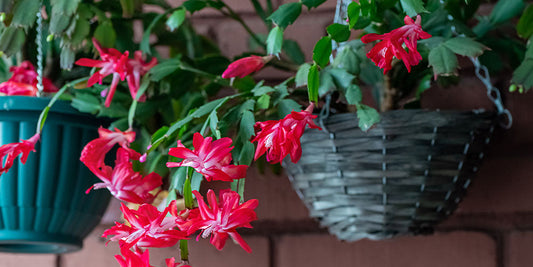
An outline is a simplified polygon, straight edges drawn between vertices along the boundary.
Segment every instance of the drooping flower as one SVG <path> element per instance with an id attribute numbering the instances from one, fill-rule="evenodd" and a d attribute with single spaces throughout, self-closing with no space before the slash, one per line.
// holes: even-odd
<path id="1" fill-rule="evenodd" d="M 140 154 L 130 149 L 121 148 L 117 149 L 117 158 L 114 169 L 108 166 L 102 167 L 99 171 L 95 173 L 102 182 L 94 184 L 92 187 L 87 190 L 87 194 L 92 188 L 96 189 L 107 188 L 114 197 L 120 200 L 138 204 L 151 203 L 157 195 L 150 192 L 162 185 L 162 177 L 156 173 L 151 173 L 144 177 L 139 173 L 134 171 L 130 159 L 135 160 L 139 160 Z"/>
<path id="2" fill-rule="evenodd" d="M 142 51 L 139 50 L 134 53 L 134 59 L 130 59 L 128 62 L 128 68 L 126 77 L 131 96 L 134 100 L 140 87 L 141 77 L 146 74 L 149 70 L 157 64 L 157 60 L 154 56 L 150 62 L 145 62 L 143 58 Z M 144 102 L 147 96 L 143 95 L 139 99 L 140 102 Z"/>
<path id="3" fill-rule="evenodd" d="M 201 230 L 201 238 L 211 237 L 209 242 L 219 250 L 223 248 L 228 237 L 230 237 L 246 251 L 251 254 L 251 249 L 235 229 L 239 227 L 252 228 L 250 223 L 258 218 L 254 210 L 258 205 L 258 200 L 255 199 L 249 200 L 242 204 L 239 204 L 240 197 L 238 193 L 230 190 L 220 190 L 219 197 L 220 202 L 218 203 L 214 192 L 210 189 L 207 193 L 207 198 L 209 205 L 206 204 L 201 194 L 197 191 L 193 191 L 198 203 L 198 208 L 190 210 L 187 219 L 183 220 L 177 220 L 180 228 L 185 231 L 190 235 L 198 230 Z"/>
<path id="4" fill-rule="evenodd" d="M 113 48 L 103 48 L 97 40 L 93 37 L 93 44 L 100 54 L 101 60 L 97 60 L 85 58 L 81 58 L 74 63 L 81 66 L 101 68 L 100 70 L 95 72 L 89 79 L 87 84 L 89 87 L 97 83 L 101 84 L 103 79 L 110 74 L 114 75 L 112 81 L 107 93 L 105 104 L 106 107 L 109 107 L 116 90 L 119 81 L 124 81 L 126 77 L 128 69 L 127 65 L 129 52 L 127 51 L 123 54 L 119 51 Z"/>
<path id="5" fill-rule="evenodd" d="M 21 155 L 20 160 L 22 164 L 25 164 L 29 155 L 30 151 L 34 151 L 35 144 L 40 140 L 40 134 L 37 133 L 33 136 L 27 140 L 22 140 L 18 143 L 13 143 L 7 144 L 0 146 L 0 175 L 5 172 L 6 172 L 12 167 L 17 156 Z"/>
<path id="6" fill-rule="evenodd" d="M 193 144 L 194 150 L 187 149 L 179 140 L 176 148 L 170 148 L 169 153 L 168 154 L 175 157 L 185 159 L 180 162 L 167 162 L 167 167 L 179 167 L 186 166 L 194 168 L 198 172 L 204 175 L 207 181 L 217 180 L 222 181 L 232 181 L 235 179 L 244 178 L 246 175 L 247 165 L 235 165 L 229 164 L 232 160 L 231 150 L 233 149 L 232 140 L 226 137 L 213 141 L 211 136 L 205 138 L 199 133 L 195 133 L 193 137 Z"/>
<path id="7" fill-rule="evenodd" d="M 410 72 L 412 66 L 416 65 L 423 59 L 417 49 L 417 40 L 422 39 L 427 39 L 431 37 L 431 35 L 423 31 L 421 25 L 421 17 L 418 15 L 415 22 L 407 15 L 404 19 L 405 25 L 388 33 L 380 35 L 373 33 L 367 34 L 360 39 L 364 43 L 369 43 L 378 40 L 382 41 L 378 43 L 367 53 L 367 57 L 371 59 L 377 66 L 383 69 L 384 73 L 387 73 L 392 67 L 391 63 L 394 56 L 395 57 L 403 61 L 408 71 Z M 408 49 L 406 50 L 403 45 Z"/>
<path id="8" fill-rule="evenodd" d="M 114 256 L 119 263 L 121 267 L 154 267 L 150 263 L 149 251 L 148 249 L 143 252 L 139 248 L 135 248 L 135 252 L 131 250 L 125 246 L 123 241 L 119 241 L 122 255 L 116 255 Z"/>
<path id="9" fill-rule="evenodd" d="M 122 247 L 127 249 L 141 247 L 169 247 L 175 245 L 181 239 L 186 239 L 188 235 L 184 232 L 176 229 L 177 225 L 176 218 L 171 216 L 167 217 L 170 207 L 165 208 L 163 212 L 158 211 L 157 208 L 149 204 L 143 204 L 136 210 L 131 210 L 121 202 L 121 210 L 125 219 L 130 225 L 115 222 L 116 225 L 111 228 L 106 230 L 101 236 L 105 238 L 110 237 L 110 241 L 116 241 L 123 240 Z"/>
<path id="10" fill-rule="evenodd" d="M 24 61 L 18 66 L 11 66 L 9 70 L 13 74 L 7 81 L 0 84 L 0 95 L 13 95 L 34 96 L 38 93 L 37 85 L 38 81 L 37 77 L 37 73 L 34 67 L 30 61 Z M 43 76 L 43 92 L 55 92 L 59 90 L 50 80 Z"/>
<path id="11" fill-rule="evenodd" d="M 311 104 L 306 109 L 299 112 L 293 111 L 284 118 L 280 120 L 273 120 L 262 122 L 257 122 L 254 126 L 257 135 L 250 141 L 258 143 L 254 158 L 256 160 L 262 155 L 266 153 L 267 161 L 273 164 L 281 162 L 286 156 L 290 154 L 292 162 L 296 163 L 300 159 L 302 152 L 300 141 L 300 139 L 307 125 L 311 128 L 316 128 L 321 129 L 312 120 L 317 117 L 311 113 L 315 105 Z"/>
<path id="12" fill-rule="evenodd" d="M 269 58 L 270 57 L 262 57 L 254 55 L 242 58 L 231 63 L 223 73 L 221 78 L 227 79 L 236 77 L 243 78 L 248 75 L 261 69 L 265 65 Z"/>
<path id="13" fill-rule="evenodd" d="M 135 141 L 135 132 L 131 131 L 127 131 L 123 132 L 117 129 L 113 131 L 101 127 L 98 129 L 99 137 L 89 142 L 83 149 L 81 153 L 80 160 L 94 173 L 98 176 L 98 174 L 105 165 L 104 161 L 107 153 L 112 149 L 115 144 L 118 144 L 122 147 L 127 148 L 131 142 Z"/>

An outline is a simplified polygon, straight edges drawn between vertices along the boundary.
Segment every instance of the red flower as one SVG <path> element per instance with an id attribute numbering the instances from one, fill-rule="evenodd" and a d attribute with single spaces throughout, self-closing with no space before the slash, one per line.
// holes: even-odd
<path id="1" fill-rule="evenodd" d="M 222 181 L 232 181 L 246 176 L 247 165 L 231 165 L 232 158 L 231 151 L 233 148 L 231 139 L 227 137 L 212 141 L 212 137 L 205 138 L 199 133 L 195 133 L 193 137 L 193 144 L 194 150 L 192 151 L 183 146 L 183 144 L 178 139 L 178 146 L 170 149 L 168 154 L 172 156 L 184 159 L 182 162 L 167 162 L 167 167 L 178 167 L 187 166 L 192 167 L 198 172 L 204 175 L 207 181 L 217 180 Z"/>
<path id="2" fill-rule="evenodd" d="M 224 190 L 220 191 L 220 203 L 217 203 L 215 194 L 212 190 L 208 190 L 207 195 L 209 206 L 205 203 L 203 198 L 198 191 L 192 191 L 196 197 L 199 207 L 194 209 L 190 210 L 186 220 L 177 219 L 180 229 L 186 231 L 189 235 L 200 229 L 202 238 L 206 238 L 211 235 L 210 243 L 214 245 L 219 251 L 223 248 L 228 237 L 230 237 L 242 247 L 246 251 L 250 253 L 251 249 L 248 245 L 237 232 L 236 228 L 241 227 L 252 228 L 250 222 L 258 219 L 254 210 L 258 204 L 258 200 L 254 199 L 248 201 L 242 204 L 239 204 L 240 197 L 239 194 L 230 190 Z"/>
<path id="3" fill-rule="evenodd" d="M 300 141 L 300 139 L 307 124 L 311 128 L 316 128 L 321 129 L 312 120 L 318 116 L 310 114 L 315 106 L 312 104 L 307 107 L 307 109 L 300 112 L 293 111 L 283 119 L 278 121 L 270 120 L 272 121 L 258 122 L 254 125 L 256 131 L 256 135 L 250 142 L 259 142 L 254 157 L 255 161 L 262 155 L 266 153 L 267 161 L 273 164 L 281 162 L 288 154 L 290 154 L 292 162 L 296 163 L 300 159 L 302 151 Z"/>
<path id="4" fill-rule="evenodd" d="M 113 48 L 103 48 L 95 38 L 93 38 L 93 42 L 94 46 L 98 51 L 102 60 L 96 60 L 85 58 L 79 59 L 75 64 L 88 67 L 96 67 L 101 69 L 93 74 L 89 79 L 87 84 L 89 87 L 97 83 L 101 84 L 103 79 L 108 75 L 113 74 L 112 82 L 108 91 L 105 103 L 105 107 L 109 107 L 116 90 L 119 80 L 123 81 L 126 77 L 128 69 L 127 65 L 129 52 L 127 50 L 124 54 Z"/>
<path id="5" fill-rule="evenodd" d="M 0 84 L 0 95 L 15 95 L 34 96 L 38 93 L 37 85 L 38 81 L 37 77 L 38 75 L 30 61 L 23 61 L 20 66 L 11 66 L 9 71 L 13 73 L 11 77 L 7 81 Z M 58 91 L 58 88 L 54 86 L 52 82 L 44 76 L 43 79 L 43 92 L 54 92 Z"/>
<path id="6" fill-rule="evenodd" d="M 21 155 L 20 160 L 23 165 L 26 162 L 30 152 L 35 151 L 34 148 L 35 145 L 40 138 L 40 134 L 36 134 L 27 140 L 23 140 L 19 143 L 13 143 L 2 145 L 0 148 L 0 175 L 5 172 L 6 172 L 11 168 L 14 163 L 15 158 L 19 155 Z"/>
<path id="7" fill-rule="evenodd" d="M 135 99 L 138 91 L 140 87 L 140 81 L 142 76 L 146 74 L 149 70 L 157 64 L 157 60 L 154 56 L 151 61 L 147 63 L 143 60 L 142 51 L 136 51 L 134 54 L 134 59 L 130 59 L 128 62 L 128 70 L 126 78 L 130 92 L 132 98 Z M 140 103 L 145 101 L 146 97 L 145 94 L 139 98 Z"/>
<path id="8" fill-rule="evenodd" d="M 267 61 L 266 57 L 262 57 L 253 55 L 252 56 L 239 59 L 230 64 L 226 70 L 222 73 L 222 78 L 227 79 L 236 77 L 243 78 L 248 75 L 259 70 L 264 66 Z"/>
<path id="9" fill-rule="evenodd" d="M 122 248 L 153 247 L 169 247 L 175 245 L 181 239 L 187 239 L 186 233 L 179 230 L 172 229 L 177 227 L 176 217 L 166 216 L 172 205 L 170 205 L 162 212 L 158 211 L 157 208 L 149 204 L 143 204 L 136 210 L 131 210 L 121 203 L 121 211 L 123 212 L 124 218 L 130 225 L 115 222 L 116 225 L 111 228 L 104 231 L 102 237 L 107 237 L 113 235 L 109 240 L 114 241 L 123 240 Z"/>
<path id="10" fill-rule="evenodd" d="M 378 67 L 382 68 L 385 73 L 392 68 L 391 63 L 393 57 L 395 57 L 402 60 L 410 73 L 411 67 L 416 65 L 423 59 L 417 49 L 417 40 L 422 39 L 427 39 L 431 37 L 431 35 L 423 31 L 421 25 L 421 17 L 418 15 L 415 22 L 408 15 L 404 19 L 405 25 L 388 33 L 380 35 L 372 33 L 366 35 L 361 38 L 362 43 L 367 43 L 379 40 L 383 40 L 377 44 L 367 53 L 367 57 L 371 59 Z M 404 43 L 408 51 L 404 49 L 403 45 Z"/>
<path id="11" fill-rule="evenodd" d="M 162 178 L 156 173 L 151 173 L 144 177 L 139 173 L 134 171 L 130 159 L 139 160 L 140 154 L 130 149 L 119 148 L 117 152 L 117 160 L 114 168 L 107 166 L 102 167 L 101 170 L 96 173 L 95 174 L 104 182 L 95 184 L 87 190 L 87 194 L 92 188 L 96 189 L 107 188 L 114 197 L 120 200 L 138 204 L 151 203 L 157 195 L 150 192 L 162 185 Z"/>
<path id="12" fill-rule="evenodd" d="M 117 129 L 116 128 L 114 132 L 104 128 L 100 127 L 98 130 L 99 134 L 99 138 L 93 140 L 88 143 L 84 148 L 81 153 L 80 160 L 94 173 L 98 176 L 101 168 L 105 166 L 104 160 L 107 153 L 112 149 L 115 144 L 118 144 L 123 147 L 127 148 L 129 144 L 135 140 L 135 132 L 131 131 L 127 131 L 123 132 Z"/>
<path id="13" fill-rule="evenodd" d="M 136 251 L 132 251 L 124 246 L 124 241 L 119 241 L 121 249 L 121 255 L 115 255 L 116 260 L 118 261 L 121 267 L 151 267 L 149 260 L 149 250 L 142 251 L 138 248 L 136 248 Z"/>

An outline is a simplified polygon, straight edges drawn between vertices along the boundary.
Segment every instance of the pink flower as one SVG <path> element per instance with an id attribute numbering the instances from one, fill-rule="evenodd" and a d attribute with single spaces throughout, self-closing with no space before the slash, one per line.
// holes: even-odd
<path id="1" fill-rule="evenodd" d="M 242 58 L 231 63 L 226 70 L 222 73 L 222 78 L 227 79 L 236 77 L 243 78 L 248 75 L 259 70 L 264 66 L 267 61 L 266 57 L 255 56 L 257 55 L 253 55 L 248 57 Z"/>
<path id="2" fill-rule="evenodd" d="M 93 38 L 93 42 L 94 46 L 98 51 L 102 60 L 96 60 L 85 58 L 79 59 L 75 64 L 88 67 L 96 67 L 101 69 L 93 74 L 89 79 L 87 84 L 89 87 L 97 83 L 101 84 L 103 79 L 108 75 L 113 74 L 113 78 L 106 97 L 105 106 L 109 107 L 116 90 L 119 81 L 123 81 L 126 77 L 128 69 L 127 65 L 129 52 L 127 50 L 124 54 L 113 48 L 103 48 L 95 38 Z"/>
<path id="3" fill-rule="evenodd" d="M 132 251 L 124 246 L 124 241 L 119 241 L 121 249 L 121 255 L 115 255 L 116 260 L 118 261 L 121 267 L 151 267 L 149 260 L 149 250 L 142 251 L 138 248 L 136 248 L 136 251 Z"/>
<path id="4" fill-rule="evenodd" d="M 367 53 L 367 57 L 371 59 L 377 66 L 383 69 L 384 73 L 388 72 L 392 68 L 391 63 L 393 57 L 395 57 L 402 60 L 410 73 L 411 67 L 416 65 L 423 59 L 417 49 L 417 40 L 422 39 L 427 39 L 431 37 L 431 35 L 423 31 L 421 25 L 421 17 L 418 15 L 415 22 L 408 15 L 404 19 L 405 25 L 388 33 L 380 35 L 372 33 L 366 35 L 361 38 L 362 43 L 367 43 L 379 40 L 383 40 L 377 44 Z M 408 51 L 403 47 L 404 43 Z"/>
<path id="5" fill-rule="evenodd" d="M 9 70 L 13 73 L 11 77 L 6 81 L 0 84 L 0 95 L 15 95 L 32 96 L 36 96 L 38 91 L 37 86 L 38 81 L 37 77 L 37 73 L 34 68 L 30 61 L 23 61 L 20 66 L 11 66 Z M 43 92 L 55 92 L 59 90 L 55 87 L 51 81 L 45 77 L 43 77 Z"/>
<path id="6" fill-rule="evenodd" d="M 247 165 L 231 165 L 232 158 L 231 151 L 233 148 L 231 139 L 227 137 L 212 141 L 212 137 L 205 138 L 199 133 L 195 133 L 193 137 L 193 144 L 194 150 L 187 149 L 179 140 L 176 148 L 170 148 L 169 153 L 168 154 L 175 157 L 185 159 L 180 162 L 167 162 L 167 167 L 179 167 L 186 166 L 194 168 L 198 172 L 204 175 L 207 181 L 217 180 L 222 181 L 232 181 L 235 179 L 242 178 L 246 176 Z"/>
<path id="7" fill-rule="evenodd" d="M 107 188 L 114 197 L 120 200 L 138 204 L 151 203 L 157 195 L 150 192 L 162 185 L 162 178 L 156 173 L 151 173 L 144 177 L 139 173 L 134 171 L 130 159 L 138 160 L 141 155 L 131 149 L 119 148 L 117 152 L 117 160 L 114 168 L 107 166 L 102 167 L 101 170 L 94 174 L 104 182 L 95 184 L 85 192 L 87 193 L 92 189 Z"/>
<path id="8" fill-rule="evenodd" d="M 138 91 L 140 87 L 140 81 L 142 76 L 146 74 L 149 70 L 157 64 L 157 60 L 154 56 L 150 62 L 146 63 L 143 59 L 142 51 L 136 51 L 134 54 L 134 59 L 130 59 L 128 62 L 128 70 L 126 78 L 130 92 L 132 98 L 135 99 Z M 144 102 L 146 98 L 145 94 L 139 98 L 139 102 Z"/>
<path id="9" fill-rule="evenodd" d="M 198 230 L 201 230 L 201 237 L 206 238 L 211 235 L 210 243 L 214 245 L 219 251 L 223 248 L 228 237 L 230 237 L 242 247 L 246 251 L 251 253 L 251 249 L 248 245 L 237 232 L 236 228 L 241 227 L 252 228 L 250 222 L 258 219 L 254 210 L 258 205 L 258 200 L 254 199 L 247 201 L 243 204 L 239 204 L 240 197 L 239 194 L 230 190 L 221 190 L 219 195 L 220 203 L 217 203 L 215 194 L 212 190 L 208 190 L 207 195 L 209 206 L 205 203 L 201 194 L 197 191 L 192 191 L 196 197 L 199 207 L 194 209 L 190 210 L 186 220 L 178 220 L 179 227 L 190 235 Z"/>
<path id="10" fill-rule="evenodd" d="M 80 160 L 94 173 L 98 176 L 99 170 L 105 166 L 104 161 L 107 153 L 112 149 L 115 144 L 119 144 L 121 147 L 127 148 L 131 142 L 135 141 L 135 132 L 131 131 L 127 131 L 123 132 L 117 129 L 116 128 L 114 132 L 101 127 L 98 129 L 99 137 L 89 142 L 84 148 L 81 153 Z"/>
<path id="11" fill-rule="evenodd" d="M 187 233 L 174 229 L 177 225 L 176 218 L 171 216 L 167 217 L 167 213 L 172 205 L 170 205 L 162 212 L 158 211 L 157 208 L 149 204 L 143 204 L 136 210 L 131 210 L 121 203 L 121 209 L 125 219 L 130 225 L 115 222 L 116 225 L 105 231 L 102 236 L 106 238 L 109 236 L 111 241 L 117 241 L 122 240 L 124 245 L 120 246 L 124 248 L 151 247 L 169 247 L 175 245 L 181 239 L 187 239 Z"/>
<path id="12" fill-rule="evenodd" d="M 255 161 L 262 155 L 266 153 L 267 161 L 273 164 L 281 162 L 288 154 L 290 154 L 292 162 L 296 163 L 300 159 L 302 152 L 300 141 L 300 139 L 307 125 L 311 128 L 316 128 L 321 129 L 312 120 L 318 116 L 310 114 L 315 106 L 312 104 L 307 107 L 307 109 L 300 112 L 293 111 L 284 118 L 278 121 L 273 120 L 262 122 L 257 122 L 254 126 L 256 131 L 256 135 L 250 142 L 259 142 L 254 157 Z"/>
<path id="13" fill-rule="evenodd" d="M 40 136 L 38 133 L 33 136 L 27 140 L 23 140 L 19 143 L 13 143 L 2 145 L 0 148 L 0 175 L 5 172 L 6 172 L 11 168 L 14 163 L 15 158 L 19 155 L 21 155 L 20 160 L 22 164 L 25 164 L 29 155 L 30 151 L 34 151 L 35 144 L 40 140 Z"/>
<path id="14" fill-rule="evenodd" d="M 35 96 L 37 93 L 37 87 L 34 86 L 29 84 L 17 82 L 9 81 L 5 81 L 7 82 L 0 83 L 0 95 L 6 95 L 10 96 L 12 95 L 31 96 Z"/>
<path id="15" fill-rule="evenodd" d="M 175 258 L 173 257 L 171 258 L 169 258 L 165 259 L 165 260 L 167 267 L 192 267 L 189 265 L 181 265 L 184 263 L 177 263 L 175 262 Z"/>

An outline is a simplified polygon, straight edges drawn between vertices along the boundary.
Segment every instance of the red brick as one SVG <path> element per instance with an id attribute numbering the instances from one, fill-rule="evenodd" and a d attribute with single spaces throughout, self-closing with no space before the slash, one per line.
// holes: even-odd
<path id="1" fill-rule="evenodd" d="M 267 169 L 265 174 L 260 174 L 256 168 L 251 168 L 248 173 L 248 177 L 246 183 L 245 197 L 248 199 L 255 198 L 259 200 L 259 205 L 256 210 L 259 220 L 273 220 L 277 221 L 298 220 L 309 218 L 308 211 L 292 187 L 287 177 L 284 175 L 279 176 L 272 173 Z"/>
<path id="2" fill-rule="evenodd" d="M 3 267 L 11 267 L 30 266 L 51 267 L 55 267 L 56 265 L 57 256 L 52 254 L 41 254 L 43 255 L 35 254 L 20 254 L 4 253 L 0 253 L 0 265 Z"/>
<path id="3" fill-rule="evenodd" d="M 506 238 L 505 243 L 505 248 L 504 261 L 506 267 L 531 267 L 533 260 L 533 254 L 531 253 L 533 250 L 533 231 L 525 231 L 523 232 L 513 232 L 509 234 Z"/>
<path id="4" fill-rule="evenodd" d="M 402 267 L 471 267 L 475 266 L 484 267 L 496 267 L 496 245 L 493 239 L 484 234 L 472 232 L 452 232 L 418 237 L 405 237 L 389 240 L 380 241 L 362 240 L 357 242 L 349 243 L 338 241 L 335 237 L 327 235 L 311 235 L 285 236 L 281 238 L 276 249 L 277 267 L 302 266 L 310 267 L 327 266 L 334 266 L 339 267 L 348 266 L 383 267 L 387 266 Z"/>
<path id="5" fill-rule="evenodd" d="M 120 254 L 120 250 L 116 242 L 110 242 L 107 246 L 105 245 L 106 239 L 101 238 L 101 234 L 109 227 L 101 225 L 94 230 L 84 241 L 84 246 L 82 250 L 77 252 L 61 255 L 61 267 L 72 267 L 97 266 L 101 267 L 112 266 L 118 266 L 118 264 L 114 257 L 114 255 Z"/>
<path id="6" fill-rule="evenodd" d="M 508 213 L 533 211 L 533 198 L 531 198 L 531 188 L 533 188 L 533 179 L 531 179 L 531 164 L 533 157 L 514 157 L 510 158 L 492 157 L 488 156 L 485 160 L 477 176 L 473 182 L 464 200 L 459 206 L 458 213 Z"/>

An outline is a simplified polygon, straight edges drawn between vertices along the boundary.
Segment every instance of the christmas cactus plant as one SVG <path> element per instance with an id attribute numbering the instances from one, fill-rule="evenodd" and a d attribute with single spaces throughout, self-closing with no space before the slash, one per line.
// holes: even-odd
<path id="1" fill-rule="evenodd" d="M 533 88 L 533 49 L 531 43 L 533 24 L 533 7 L 520 0 L 499 0 L 490 14 L 477 14 L 482 1 L 470 0 L 364 0 L 349 2 L 340 20 L 325 28 L 327 35 L 317 41 L 313 51 L 301 51 L 296 40 L 287 39 L 284 33 L 306 9 L 310 13 L 326 0 L 305 0 L 283 4 L 274 9 L 271 1 L 250 1 L 269 32 L 253 32 L 243 19 L 226 3 L 220 0 L 188 0 L 179 5 L 169 5 L 165 1 L 131 0 L 93 1 L 65 0 L 35 1 L 0 1 L 0 49 L 3 53 L 0 75 L 4 82 L 0 86 L 1 95 L 53 96 L 37 124 L 36 134 L 30 139 L 0 147 L 0 174 L 9 170 L 18 155 L 23 164 L 38 141 L 50 107 L 58 100 L 69 101 L 80 111 L 112 119 L 110 127 L 99 129 L 99 137 L 86 145 L 79 159 L 102 181 L 87 190 L 107 190 L 120 201 L 139 204 L 135 207 L 122 204 L 121 210 L 127 223 L 118 222 L 102 235 L 120 244 L 121 254 L 115 257 L 121 266 L 150 266 L 149 249 L 179 245 L 180 259 L 167 258 L 167 266 L 184 266 L 189 264 L 187 244 L 194 235 L 208 239 L 218 249 L 223 249 L 228 237 L 249 253 L 252 249 L 236 230 L 242 227 L 249 228 L 259 215 L 254 210 L 259 204 L 257 200 L 245 200 L 244 187 L 247 168 L 264 155 L 269 163 L 278 164 L 287 156 L 296 163 L 301 155 L 300 138 L 306 128 L 321 128 L 313 122 L 315 109 L 324 107 L 323 97 L 335 98 L 332 111 L 356 111 L 361 129 L 367 130 L 379 121 L 379 110 L 417 107 L 422 93 L 435 84 L 444 86 L 458 82 L 459 57 L 470 57 L 473 61 L 487 66 L 491 74 L 512 73 L 509 89 L 523 91 Z M 201 9 L 212 9 L 242 25 L 250 37 L 250 49 L 231 62 L 212 41 L 196 33 L 190 19 Z M 252 74 L 270 66 L 291 73 L 292 77 L 276 85 L 254 79 Z M 205 196 L 199 193 L 201 184 L 208 188 L 211 181 L 228 181 L 228 188 L 217 193 L 209 189 Z M 376 108 L 363 104 L 362 88 L 372 88 L 376 97 Z M 159 194 L 167 194 L 162 211 L 151 205 Z M 159 7 L 162 12 L 143 12 L 148 5 Z M 312 54 L 312 61 L 306 62 L 302 52 Z M 140 31 L 143 36 L 135 43 L 135 33 Z"/>

